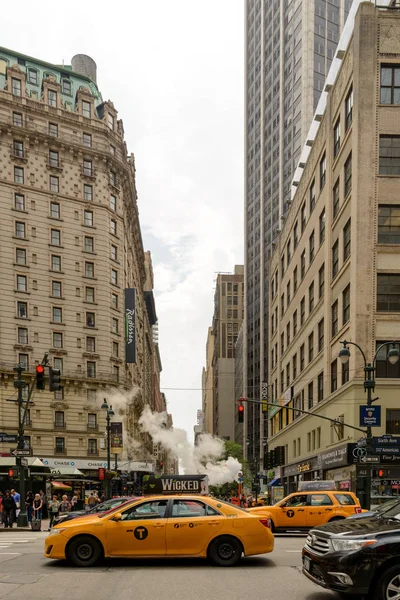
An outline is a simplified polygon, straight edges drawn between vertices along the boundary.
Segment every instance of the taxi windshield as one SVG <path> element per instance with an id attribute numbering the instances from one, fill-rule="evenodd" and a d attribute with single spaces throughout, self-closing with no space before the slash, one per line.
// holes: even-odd
<path id="1" fill-rule="evenodd" d="M 111 513 L 113 512 L 117 512 L 124 507 L 134 501 L 137 500 L 142 499 L 138 497 L 139 498 L 132 498 L 128 499 L 122 503 L 120 502 L 116 502 L 116 504 L 108 509 L 107 511 L 103 512 L 98 515 L 98 518 L 103 518 L 107 516 Z"/>

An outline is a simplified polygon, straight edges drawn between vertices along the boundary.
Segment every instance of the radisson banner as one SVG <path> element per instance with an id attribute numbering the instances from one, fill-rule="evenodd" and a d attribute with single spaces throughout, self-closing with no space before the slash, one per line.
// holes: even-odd
<path id="1" fill-rule="evenodd" d="M 123 449 L 123 426 L 122 422 L 111 422 L 110 440 L 111 452 L 113 454 L 118 454 L 122 453 Z"/>
<path id="2" fill-rule="evenodd" d="M 125 291 L 125 329 L 126 351 L 126 363 L 136 363 L 136 315 L 135 308 L 136 292 L 135 288 L 127 288 Z"/>

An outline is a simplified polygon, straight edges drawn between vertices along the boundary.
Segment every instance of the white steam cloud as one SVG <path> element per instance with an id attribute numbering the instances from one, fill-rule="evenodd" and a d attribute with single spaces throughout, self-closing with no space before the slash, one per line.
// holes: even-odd
<path id="1" fill-rule="evenodd" d="M 196 447 L 189 443 L 186 431 L 182 429 L 166 429 L 167 417 L 166 413 L 152 413 L 149 407 L 145 407 L 139 420 L 141 428 L 152 437 L 154 443 L 159 443 L 178 460 L 185 474 L 208 474 L 210 485 L 219 485 L 236 480 L 239 473 L 243 467 L 237 459 L 230 457 L 226 460 L 221 460 L 224 450 L 224 442 L 220 439 L 207 434 L 202 434 Z"/>

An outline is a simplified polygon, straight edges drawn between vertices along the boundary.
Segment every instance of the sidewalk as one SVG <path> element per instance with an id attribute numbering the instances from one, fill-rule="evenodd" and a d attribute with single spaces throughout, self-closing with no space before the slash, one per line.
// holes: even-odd
<path id="1" fill-rule="evenodd" d="M 27 531 L 32 531 L 30 525 L 27 527 L 17 527 L 15 523 L 14 522 L 14 526 L 11 528 L 4 528 L 3 524 L 0 524 L 0 536 L 2 532 L 5 533 L 15 532 L 22 531 L 26 532 Z M 42 520 L 41 532 L 42 531 L 48 531 L 49 523 L 49 519 L 44 519 L 46 520 Z M 32 533 L 36 533 L 34 530 Z"/>

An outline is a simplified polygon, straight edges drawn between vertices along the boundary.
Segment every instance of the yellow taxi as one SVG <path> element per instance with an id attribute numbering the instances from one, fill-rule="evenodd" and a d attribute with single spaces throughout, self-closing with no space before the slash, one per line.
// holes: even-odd
<path id="1" fill-rule="evenodd" d="M 328 491 L 302 491 L 291 494 L 274 505 L 251 508 L 247 509 L 250 514 L 263 516 L 271 520 L 271 531 L 304 530 L 330 522 L 345 518 L 353 514 L 363 512 L 356 496 L 352 492 L 333 490 Z"/>
<path id="2" fill-rule="evenodd" d="M 272 552 L 274 545 L 274 537 L 271 531 L 269 519 L 259 515 L 253 515 L 241 508 L 214 498 L 202 496 L 164 495 L 158 496 L 137 498 L 130 503 L 104 514 L 79 517 L 56 526 L 45 540 L 45 557 L 53 559 L 66 559 L 78 566 L 92 566 L 103 557 L 163 557 L 194 556 L 207 558 L 219 566 L 234 566 L 240 561 L 242 554 L 246 556 Z"/>

